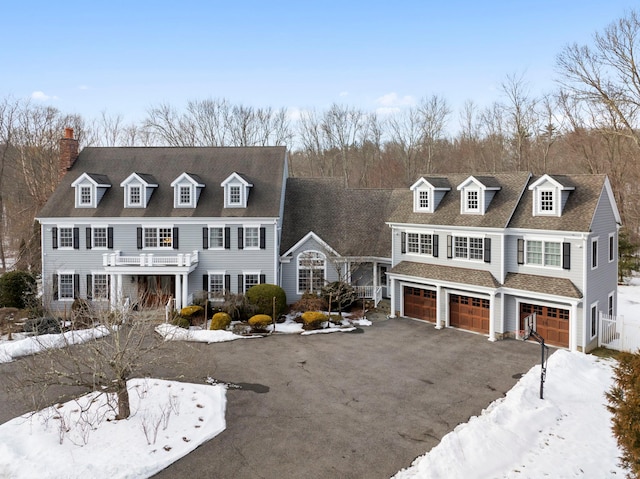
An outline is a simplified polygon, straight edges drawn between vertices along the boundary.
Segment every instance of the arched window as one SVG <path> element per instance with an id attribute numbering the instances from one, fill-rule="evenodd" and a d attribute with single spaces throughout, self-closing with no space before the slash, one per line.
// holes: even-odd
<path id="1" fill-rule="evenodd" d="M 319 292 L 325 283 L 326 265 L 326 258 L 324 254 L 316 251 L 304 251 L 298 255 L 297 265 L 298 277 L 298 294 L 309 292 Z"/>

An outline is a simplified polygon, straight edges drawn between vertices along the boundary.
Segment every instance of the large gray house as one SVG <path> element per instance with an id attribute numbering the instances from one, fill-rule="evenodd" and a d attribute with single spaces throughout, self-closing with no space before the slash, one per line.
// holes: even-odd
<path id="1" fill-rule="evenodd" d="M 548 343 L 586 352 L 597 345 L 598 312 L 615 315 L 617 283 L 617 235 L 620 219 L 608 179 L 604 175 L 536 176 L 526 173 L 480 175 L 439 175 L 419 177 L 413 185 L 399 189 L 349 189 L 340 180 L 288 178 L 286 147 L 188 148 L 85 148 L 81 152 L 70 128 L 61 141 L 61 182 L 38 216 L 42 226 L 42 268 L 45 296 L 54 310 L 67 310 L 78 296 L 112 308 L 126 302 L 187 305 L 196 293 L 243 292 L 258 282 L 281 284 L 291 304 L 306 291 L 315 291 L 328 281 L 347 280 L 375 302 L 388 297 L 392 315 L 434 322 L 436 328 L 454 327 L 484 334 L 491 340 L 512 336 L 531 318 Z"/>

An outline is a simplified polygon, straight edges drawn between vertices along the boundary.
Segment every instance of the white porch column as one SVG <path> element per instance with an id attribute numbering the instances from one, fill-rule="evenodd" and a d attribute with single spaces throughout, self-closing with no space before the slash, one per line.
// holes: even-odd
<path id="1" fill-rule="evenodd" d="M 114 310 L 117 305 L 117 275 L 113 274 L 109 274 L 110 288 L 110 308 Z"/>
<path id="2" fill-rule="evenodd" d="M 575 303 L 571 305 L 570 318 L 569 346 L 569 347 L 572 352 L 576 352 L 578 346 L 577 342 L 578 336 L 578 320 L 579 322 L 577 304 Z M 583 350 L 584 353 L 584 347 Z"/>
<path id="3" fill-rule="evenodd" d="M 177 310 L 178 310 L 182 309 L 181 292 L 182 292 L 181 283 L 181 278 L 182 276 L 176 273 L 175 278 L 175 289 L 174 293 L 175 301 L 175 306 Z"/>
<path id="4" fill-rule="evenodd" d="M 436 287 L 436 324 L 435 329 L 442 329 L 443 327 L 442 301 L 441 294 L 442 296 L 442 288 L 439 284 Z"/>
<path id="5" fill-rule="evenodd" d="M 183 276 L 182 274 L 182 296 L 181 301 L 184 306 L 188 306 L 188 274 L 184 274 Z"/>
<path id="6" fill-rule="evenodd" d="M 378 278 L 377 262 L 375 261 L 373 261 L 373 278 L 374 294 L 375 296 L 375 292 L 378 286 L 379 279 Z"/>
<path id="7" fill-rule="evenodd" d="M 492 342 L 496 341 L 495 326 L 496 326 L 495 313 L 495 303 L 496 293 L 491 291 L 490 296 L 490 301 L 489 306 L 490 304 L 489 332 L 489 336 L 488 340 Z"/>
<path id="8" fill-rule="evenodd" d="M 391 318 L 395 318 L 396 317 L 395 312 L 395 280 L 394 278 L 390 278 L 390 309 L 390 313 L 389 317 Z"/>

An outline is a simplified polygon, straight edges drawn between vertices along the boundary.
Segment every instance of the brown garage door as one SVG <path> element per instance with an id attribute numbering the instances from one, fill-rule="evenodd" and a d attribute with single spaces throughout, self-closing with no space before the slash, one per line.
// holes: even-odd
<path id="1" fill-rule="evenodd" d="M 489 333 L 489 320 L 490 312 L 489 305 L 490 303 L 488 299 L 484 299 L 450 294 L 450 326 L 487 334 Z"/>
<path id="2" fill-rule="evenodd" d="M 408 317 L 420 319 L 432 322 L 436 322 L 436 291 L 406 286 L 404 288 L 404 315 Z"/>
<path id="3" fill-rule="evenodd" d="M 564 347 L 569 347 L 569 310 L 557 308 L 521 303 L 520 306 L 520 315 L 521 329 L 524 329 L 524 319 L 532 313 L 536 313 L 536 320 L 535 325 L 537 333 L 543 337 L 548 344 Z"/>

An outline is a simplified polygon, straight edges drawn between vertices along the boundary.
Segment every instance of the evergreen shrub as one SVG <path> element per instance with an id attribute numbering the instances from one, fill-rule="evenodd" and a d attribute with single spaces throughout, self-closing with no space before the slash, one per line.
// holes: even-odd
<path id="1" fill-rule="evenodd" d="M 257 314 L 249 318 L 248 322 L 252 329 L 259 331 L 264 331 L 271 323 L 272 325 L 272 320 L 271 316 L 264 314 Z"/>
<path id="2" fill-rule="evenodd" d="M 246 295 L 247 300 L 257 307 L 256 314 L 265 314 L 270 316 L 274 314 L 273 309 L 273 299 L 275 296 L 275 316 L 276 318 L 283 314 L 286 309 L 287 304 L 286 299 L 286 294 L 283 288 L 279 286 L 271 284 L 258 284 L 247 290 Z"/>
<path id="3" fill-rule="evenodd" d="M 231 317 L 228 313 L 222 312 L 217 312 L 212 316 L 209 330 L 226 330 L 231 323 Z"/>
<path id="4" fill-rule="evenodd" d="M 320 327 L 322 323 L 326 322 L 329 319 L 326 314 L 316 311 L 306 311 L 300 316 L 303 321 L 304 327 L 308 329 L 316 329 Z"/>
<path id="5" fill-rule="evenodd" d="M 25 271 L 11 271 L 0 276 L 0 307 L 14 307 L 19 309 L 23 309 L 33 304 L 36 296 L 36 279 L 32 273 Z"/>

